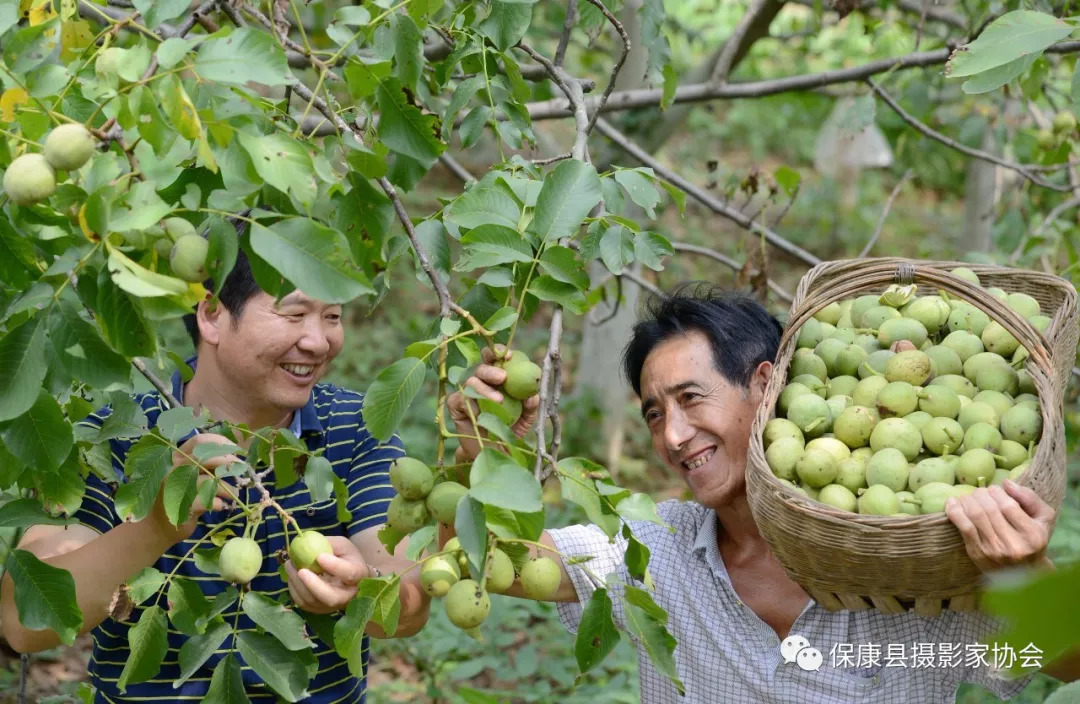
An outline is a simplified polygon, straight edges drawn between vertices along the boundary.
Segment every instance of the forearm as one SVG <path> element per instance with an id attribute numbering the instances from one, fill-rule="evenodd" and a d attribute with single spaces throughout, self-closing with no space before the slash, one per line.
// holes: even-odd
<path id="1" fill-rule="evenodd" d="M 82 633 L 90 631 L 108 617 L 110 604 L 116 589 L 144 568 L 152 565 L 172 543 L 144 521 L 122 524 L 70 552 L 46 557 L 43 561 L 52 566 L 67 570 L 74 578 L 77 602 L 83 616 Z M 0 620 L 3 624 L 4 636 L 12 647 L 20 652 L 35 652 L 61 644 L 58 637 L 53 630 L 34 630 L 23 627 L 19 619 L 15 599 L 13 579 L 5 573 L 0 591 Z"/>
<path id="2" fill-rule="evenodd" d="M 1041 671 L 1066 683 L 1080 680 L 1080 649 L 1074 649 L 1044 666 Z"/>
<path id="3" fill-rule="evenodd" d="M 395 556 L 382 565 L 377 565 L 381 573 L 386 574 L 388 569 L 401 575 L 399 592 L 400 612 L 398 627 L 393 634 L 388 635 L 383 628 L 373 621 L 369 622 L 365 631 L 368 635 L 378 638 L 395 638 L 416 635 L 424 626 L 428 620 L 431 598 L 421 587 L 419 580 L 419 567 L 409 569 L 414 563 Z"/>

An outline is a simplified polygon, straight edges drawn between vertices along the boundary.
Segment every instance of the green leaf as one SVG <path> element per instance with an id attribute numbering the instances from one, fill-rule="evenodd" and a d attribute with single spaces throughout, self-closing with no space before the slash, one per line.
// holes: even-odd
<path id="1" fill-rule="evenodd" d="M 508 306 L 500 309 L 493 314 L 483 324 L 484 328 L 491 332 L 497 332 L 511 326 L 517 321 L 518 317 L 517 311 L 514 307 Z"/>
<path id="2" fill-rule="evenodd" d="M 593 165 L 574 159 L 560 162 L 556 168 L 545 176 L 544 183 L 538 198 L 535 210 L 536 215 L 529 227 L 529 231 L 539 236 L 542 241 L 574 236 L 580 224 L 602 197 L 600 180 Z"/>
<path id="3" fill-rule="evenodd" d="M 392 15 L 390 26 L 393 37 L 395 62 L 397 70 L 396 75 L 413 93 L 417 93 L 424 63 L 423 46 L 423 36 L 411 17 L 396 13 Z"/>
<path id="4" fill-rule="evenodd" d="M 284 53 L 281 48 L 267 32 L 249 26 L 230 31 L 216 32 L 203 42 L 195 58 L 194 67 L 197 74 L 205 81 L 243 87 L 250 81 L 268 86 L 288 85 L 295 80 L 291 73 Z"/>
<path id="5" fill-rule="evenodd" d="M 654 176 L 651 169 L 643 168 L 636 169 L 617 169 L 614 174 L 615 181 L 621 185 L 633 202 L 645 210 L 650 219 L 655 219 L 655 207 L 659 202 L 660 196 L 654 184 Z"/>
<path id="6" fill-rule="evenodd" d="M 288 702 L 297 702 L 308 696 L 307 687 L 310 681 L 309 667 L 317 667 L 317 660 L 311 650 L 290 651 L 273 636 L 250 631 L 243 631 L 237 636 L 236 645 L 246 664 L 277 693 Z"/>
<path id="7" fill-rule="evenodd" d="M 168 648 L 166 617 L 161 607 L 154 605 L 143 610 L 138 622 L 130 629 L 128 637 L 129 653 L 124 667 L 119 678 L 117 685 L 121 693 L 126 692 L 127 685 L 147 681 L 159 672 Z"/>
<path id="8" fill-rule="evenodd" d="M 195 466 L 190 464 L 177 467 L 167 475 L 162 491 L 163 503 L 168 519 L 174 526 L 178 526 L 187 521 L 190 516 L 190 509 L 195 499 L 197 486 L 198 470 Z"/>
<path id="9" fill-rule="evenodd" d="M 164 583 L 165 575 L 151 566 L 143 569 L 128 581 L 129 597 L 135 606 L 141 604 L 151 597 L 155 595 Z"/>
<path id="10" fill-rule="evenodd" d="M 469 562 L 472 575 L 477 576 L 481 574 L 481 568 L 484 562 L 488 546 L 488 533 L 486 525 L 485 505 L 474 499 L 470 497 L 458 502 L 454 525 L 456 534 Z M 477 460 L 487 453 L 500 454 L 484 449 Z"/>
<path id="11" fill-rule="evenodd" d="M 672 104 L 676 94 L 678 83 L 678 75 L 674 67 L 671 63 L 667 63 L 662 67 L 663 87 L 660 105 L 661 110 L 664 110 Z"/>
<path id="12" fill-rule="evenodd" d="M 668 193 L 678 208 L 681 216 L 685 216 L 686 202 L 687 197 L 686 193 L 676 186 L 667 182 L 662 180 L 660 184 Z"/>
<path id="13" fill-rule="evenodd" d="M 76 426 L 78 438 L 95 444 L 118 438 L 137 437 L 143 434 L 147 428 L 147 419 L 141 407 L 126 392 L 114 392 L 109 399 L 110 413 L 99 427 L 88 424 Z"/>
<path id="14" fill-rule="evenodd" d="M 426 370 L 425 362 L 414 358 L 405 358 L 397 361 L 390 366 L 382 370 L 367 390 L 363 406 L 363 419 L 368 431 L 381 442 L 385 442 L 392 436 L 412 401 L 422 386 Z"/>
<path id="15" fill-rule="evenodd" d="M 961 87 L 965 94 L 979 94 L 998 89 L 1028 71 L 1041 54 L 1034 53 L 1026 55 L 1002 65 L 976 75 L 963 83 Z"/>
<path id="16" fill-rule="evenodd" d="M 203 593 L 199 584 L 191 579 L 174 576 L 170 582 L 168 591 L 169 619 L 175 628 L 186 635 L 192 636 L 204 633 L 206 624 L 204 620 L 209 613 L 210 604 Z"/>
<path id="17" fill-rule="evenodd" d="M 68 455 L 58 471 L 37 468 L 33 469 L 34 483 L 38 490 L 38 498 L 47 511 L 61 511 L 68 515 L 73 515 L 81 505 L 85 489 L 85 481 L 82 475 L 82 470 L 76 451 Z"/>
<path id="18" fill-rule="evenodd" d="M 330 462 L 322 456 L 308 458 L 303 477 L 314 502 L 321 502 L 329 500 L 333 495 L 333 481 L 336 475 Z"/>
<path id="19" fill-rule="evenodd" d="M 176 444 L 183 438 L 194 432 L 201 425 L 201 421 L 195 417 L 193 408 L 186 406 L 182 406 L 174 408 L 170 408 L 159 414 L 155 426 L 162 435 L 172 443 Z M 202 420 L 206 421 L 206 415 Z"/>
<path id="20" fill-rule="evenodd" d="M 152 356 L 156 348 L 156 339 L 151 327 L 143 317 L 137 304 L 127 293 L 114 283 L 107 271 L 102 270 L 98 278 L 95 310 L 97 322 L 105 338 L 115 351 L 126 357 L 143 356 Z"/>
<path id="21" fill-rule="evenodd" d="M 663 68 L 670 63 L 670 48 L 664 30 L 666 19 L 666 14 L 663 0 L 643 0 L 638 11 L 638 19 L 640 23 L 640 34 L 641 46 L 647 50 L 646 77 L 649 84 L 654 85 L 659 84 L 663 79 Z"/>
<path id="22" fill-rule="evenodd" d="M 648 571 L 648 565 L 651 553 L 648 547 L 636 538 L 628 524 L 623 524 L 622 535 L 627 541 L 627 548 L 624 554 L 624 561 L 631 576 L 644 583 L 647 589 L 652 590 L 653 586 L 651 576 Z"/>
<path id="23" fill-rule="evenodd" d="M 484 511 L 488 529 L 497 537 L 503 540 L 521 539 L 535 541 L 539 539 L 544 527 L 544 512 L 526 513 L 516 512 L 485 504 Z"/>
<path id="24" fill-rule="evenodd" d="M 363 272 L 352 261 L 347 242 L 342 234 L 306 218 L 289 218 L 268 227 L 253 222 L 251 229 L 251 246 L 258 255 L 278 270 L 290 283 L 310 296 L 327 303 L 343 303 L 374 291 Z"/>
<path id="25" fill-rule="evenodd" d="M 529 285 L 529 292 L 541 300 L 553 302 L 563 306 L 568 310 L 578 315 L 584 314 L 588 309 L 588 303 L 584 295 L 573 285 L 561 282 L 546 274 L 534 279 Z"/>
<path id="26" fill-rule="evenodd" d="M 166 40 L 159 45 L 156 52 L 160 68 L 167 70 L 172 68 L 181 62 L 186 55 L 194 46 L 198 45 L 198 40 L 183 38 L 173 37 Z"/>
<path id="27" fill-rule="evenodd" d="M 142 298 L 182 295 L 188 293 L 188 287 L 187 283 L 177 278 L 163 275 L 146 268 L 131 259 L 117 249 L 111 249 L 108 264 L 108 268 L 112 275 L 113 282 L 122 289 L 135 296 Z"/>
<path id="28" fill-rule="evenodd" d="M 503 455 L 496 453 L 482 453 L 473 462 L 470 472 L 470 484 L 469 495 L 478 502 L 518 512 L 531 513 L 540 511 L 544 508 L 540 498 L 541 490 L 539 483 L 531 472 Z"/>
<path id="29" fill-rule="evenodd" d="M 291 651 L 312 648 L 314 644 L 306 632 L 304 620 L 295 612 L 261 593 L 250 591 L 243 596 L 242 604 L 244 612 L 259 626 L 272 635 Z"/>
<path id="30" fill-rule="evenodd" d="M 349 602 L 344 616 L 338 620 L 333 629 L 333 645 L 338 655 L 346 660 L 350 672 L 356 676 L 364 676 L 363 642 L 365 629 L 369 621 L 373 620 L 382 595 L 387 589 L 387 582 L 376 579 L 365 579 L 359 584 L 356 596 Z"/>
<path id="31" fill-rule="evenodd" d="M 490 14 L 479 27 L 481 32 L 490 39 L 499 51 L 505 51 L 522 39 L 531 22 L 532 16 L 532 3 L 509 2 L 502 0 L 492 0 Z"/>
<path id="32" fill-rule="evenodd" d="M 1075 702 L 1080 701 L 1080 681 L 1074 681 L 1057 689 L 1044 700 L 1043 704 L 1075 704 Z"/>
<path id="33" fill-rule="evenodd" d="M 0 421 L 16 418 L 31 408 L 38 398 L 40 388 L 47 370 L 47 359 L 45 355 L 45 331 L 41 316 L 35 316 L 7 333 L 0 341 L 0 369 L 5 370 L 0 376 Z"/>
<path id="34" fill-rule="evenodd" d="M 668 615 L 653 600 L 647 591 L 631 586 L 627 586 L 625 615 L 627 627 L 637 640 L 640 646 L 645 648 L 654 667 L 675 685 L 681 695 L 685 693 L 684 687 L 679 679 L 673 656 L 677 641 L 666 629 Z"/>
<path id="35" fill-rule="evenodd" d="M 589 601 L 583 610 L 575 642 L 575 655 L 581 675 L 586 673 L 607 656 L 619 641 L 619 635 L 612 616 L 612 603 L 606 589 L 600 588 L 593 591 Z"/>
<path id="36" fill-rule="evenodd" d="M 191 6 L 189 0 L 134 0 L 133 3 L 140 13 L 147 26 L 156 27 L 179 16 Z"/>
<path id="37" fill-rule="evenodd" d="M 337 520 L 341 523 L 347 523 L 352 520 L 352 514 L 348 507 L 348 503 L 349 491 L 343 479 L 339 476 L 335 474 L 333 477 L 333 489 L 336 500 L 336 514 Z"/>
<path id="38" fill-rule="evenodd" d="M 445 218 L 462 228 L 474 228 L 487 224 L 499 225 L 516 230 L 521 216 L 521 209 L 512 196 L 503 189 L 495 186 L 476 185 L 461 195 L 448 207 Z"/>
<path id="39" fill-rule="evenodd" d="M 178 662 L 180 669 L 180 677 L 173 682 L 173 689 L 178 688 L 198 671 L 215 653 L 232 631 L 232 627 L 225 623 L 223 619 L 216 619 L 205 632 L 188 638 L 180 648 Z M 210 689 L 214 688 L 212 677 Z"/>
<path id="40" fill-rule="evenodd" d="M 81 316 L 78 309 L 67 300 L 60 302 L 60 310 L 49 317 L 51 342 L 61 364 L 71 376 L 96 388 L 104 390 L 114 385 L 127 386 L 130 380 L 131 368 L 129 362 L 110 348 L 95 328 Z"/>
<path id="41" fill-rule="evenodd" d="M 251 704 L 245 691 L 241 673 L 241 666 L 231 652 L 220 660 L 214 670 L 207 694 L 202 700 L 202 704 Z"/>
<path id="42" fill-rule="evenodd" d="M 674 250 L 667 238 L 657 233 L 649 231 L 643 231 L 635 234 L 634 239 L 634 254 L 636 259 L 652 269 L 658 271 L 663 270 L 664 266 L 661 258 L 674 255 Z"/>
<path id="43" fill-rule="evenodd" d="M 313 165 L 310 156 L 300 142 L 285 135 L 277 132 L 266 135 L 255 135 L 240 131 L 236 137 L 250 157 L 255 170 L 264 181 L 280 191 L 292 195 L 304 207 L 310 209 L 317 193 L 317 184 Z"/>
<path id="44" fill-rule="evenodd" d="M 801 177 L 798 171 L 787 166 L 780 166 L 773 173 L 774 178 L 789 198 L 794 196 L 798 189 L 801 181 Z M 685 203 L 685 194 L 680 189 L 683 199 L 683 203 Z M 679 210 L 684 210 L 684 204 Z"/>
<path id="45" fill-rule="evenodd" d="M 558 281 L 570 284 L 582 291 L 588 289 L 590 281 L 582 263 L 571 249 L 556 245 L 546 247 L 540 259 L 540 266 L 545 272 Z"/>
<path id="46" fill-rule="evenodd" d="M 235 603 L 239 595 L 237 588 L 231 585 L 225 590 L 217 594 L 212 601 L 208 613 L 204 616 L 199 618 L 197 624 L 199 627 L 204 628 Z"/>
<path id="47" fill-rule="evenodd" d="M 426 253 L 430 264 L 444 282 L 448 282 L 450 278 L 451 255 L 450 248 L 445 228 L 440 220 L 426 220 L 415 227 L 415 233 L 422 247 Z M 429 280 L 418 264 L 417 269 L 417 278 L 425 282 Z"/>
<path id="48" fill-rule="evenodd" d="M 153 184 L 147 181 L 142 181 L 136 183 L 126 195 L 122 203 L 113 203 L 113 209 L 110 215 L 109 224 L 109 229 L 114 231 L 143 230 L 156 223 L 171 212 L 171 208 L 158 195 Z"/>
<path id="49" fill-rule="evenodd" d="M 627 521 L 645 521 L 671 528 L 657 513 L 655 501 L 645 493 L 635 493 L 617 502 L 615 506 L 616 513 Z"/>
<path id="50" fill-rule="evenodd" d="M 1045 13 L 1026 10 L 1016 10 L 1002 15 L 985 28 L 976 40 L 957 49 L 950 58 L 946 66 L 946 75 L 954 78 L 977 74 L 1010 62 L 1029 54 L 1039 54 L 1052 44 L 1068 36 L 1075 29 L 1071 24 Z"/>
<path id="51" fill-rule="evenodd" d="M 34 630 L 52 629 L 64 644 L 71 645 L 82 626 L 83 617 L 77 603 L 74 580 L 69 571 L 46 564 L 29 551 L 14 548 L 9 554 L 4 570 L 10 574 L 14 584 L 14 598 L 22 627 Z"/>
<path id="52" fill-rule="evenodd" d="M 131 448 L 125 460 L 125 474 L 128 480 L 120 485 L 116 493 L 115 505 L 118 514 L 122 520 L 140 520 L 148 514 L 154 503 L 162 483 L 172 466 L 172 449 L 150 435 L 144 437 Z"/>
<path id="53" fill-rule="evenodd" d="M 76 521 L 68 518 L 53 516 L 45 511 L 38 500 L 31 498 L 19 498 L 0 505 L 0 528 L 24 528 L 34 525 L 68 525 Z"/>
<path id="54" fill-rule="evenodd" d="M 596 488 L 595 480 L 585 474 L 591 472 L 605 472 L 602 466 L 584 458 L 571 457 L 560 459 L 557 464 L 562 499 L 577 504 L 584 510 L 588 519 L 602 529 L 610 538 L 614 538 L 618 531 L 620 522 L 618 516 L 604 512 L 602 499 Z"/>
<path id="55" fill-rule="evenodd" d="M 48 472 L 53 472 L 57 470 L 70 451 L 74 441 L 71 426 L 64 417 L 62 409 L 54 398 L 45 390 L 41 390 L 36 401 L 27 411 L 4 427 L 0 433 L 9 452 L 26 465 Z"/>
<path id="56" fill-rule="evenodd" d="M 499 225 L 490 224 L 478 226 L 462 236 L 461 241 L 464 246 L 464 254 L 455 265 L 455 270 L 466 271 L 478 268 L 484 268 L 510 262 L 531 262 L 533 258 L 533 249 L 517 230 Z"/>
<path id="57" fill-rule="evenodd" d="M 426 168 L 430 168 L 445 148 L 445 144 L 438 139 L 439 131 L 438 119 L 433 115 L 425 115 L 416 107 L 409 103 L 400 83 L 395 78 L 391 77 L 379 83 L 376 91 L 380 114 L 378 128 L 380 140 L 392 150 L 416 160 Z"/>

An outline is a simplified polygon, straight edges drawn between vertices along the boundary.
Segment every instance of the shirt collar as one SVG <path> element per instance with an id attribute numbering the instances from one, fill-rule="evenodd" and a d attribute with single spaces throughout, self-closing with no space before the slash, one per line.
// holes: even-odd
<path id="1" fill-rule="evenodd" d="M 318 416 L 314 403 L 314 394 L 310 394 L 307 402 L 304 407 L 293 413 L 288 429 L 298 438 L 307 433 L 323 433 L 323 428 Z M 178 369 L 171 377 L 172 395 L 183 404 L 184 381 L 181 373 Z M 185 363 L 194 371 L 197 361 L 197 356 L 186 358 Z"/>

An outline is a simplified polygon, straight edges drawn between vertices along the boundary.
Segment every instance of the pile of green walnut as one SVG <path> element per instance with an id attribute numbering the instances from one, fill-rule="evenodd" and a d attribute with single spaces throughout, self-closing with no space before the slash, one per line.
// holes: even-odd
<path id="1" fill-rule="evenodd" d="M 785 387 L 778 397 L 776 415 L 762 431 L 766 460 L 774 475 L 811 499 L 845 511 L 884 516 L 942 513 L 947 499 L 1019 477 L 1029 465 L 1042 431 L 1040 403 L 1026 365 L 1029 352 L 1001 325 L 975 306 L 946 294 L 918 296 L 914 285 L 828 304 L 800 328 Z M 987 287 L 987 292 L 1002 301 L 1044 333 L 1051 322 L 1032 296 Z M 967 268 L 957 268 L 950 272 L 979 285 L 978 276 Z"/>
<path id="2" fill-rule="evenodd" d="M 511 557 L 496 545 L 489 550 L 479 574 L 470 574 L 469 562 L 456 537 L 448 540 L 442 550 L 425 558 L 420 571 L 421 587 L 432 597 L 443 598 L 448 617 L 457 627 L 468 630 L 481 626 L 490 611 L 489 593 L 506 593 L 517 579 L 526 597 L 539 600 L 549 599 L 556 593 L 561 581 L 561 569 L 555 561 L 547 557 L 535 557 L 522 562 L 519 573 Z M 468 493 L 469 478 L 465 473 L 444 471 L 437 473 L 422 461 L 407 456 L 392 463 L 389 480 L 397 493 L 390 503 L 387 516 L 388 527 L 403 536 L 428 526 L 432 522 L 453 526 L 459 503 Z M 521 414 L 523 401 L 539 392 L 541 368 L 520 353 L 496 363 L 508 373 L 500 389 L 505 399 L 498 406 L 507 424 L 513 424 Z"/>

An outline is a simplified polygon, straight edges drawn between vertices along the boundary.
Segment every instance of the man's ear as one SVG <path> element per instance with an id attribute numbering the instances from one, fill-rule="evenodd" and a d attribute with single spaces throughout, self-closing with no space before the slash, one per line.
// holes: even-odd
<path id="1" fill-rule="evenodd" d="M 763 361 L 757 366 L 752 375 L 750 383 L 751 394 L 755 404 L 759 403 L 764 397 L 765 390 L 771 377 L 773 369 L 773 363 L 769 361 Z"/>
<path id="2" fill-rule="evenodd" d="M 229 315 L 219 301 L 214 301 L 208 293 L 207 298 L 198 304 L 196 311 L 196 319 L 201 340 L 216 346 L 220 341 L 220 327 L 226 323 L 225 318 Z"/>

